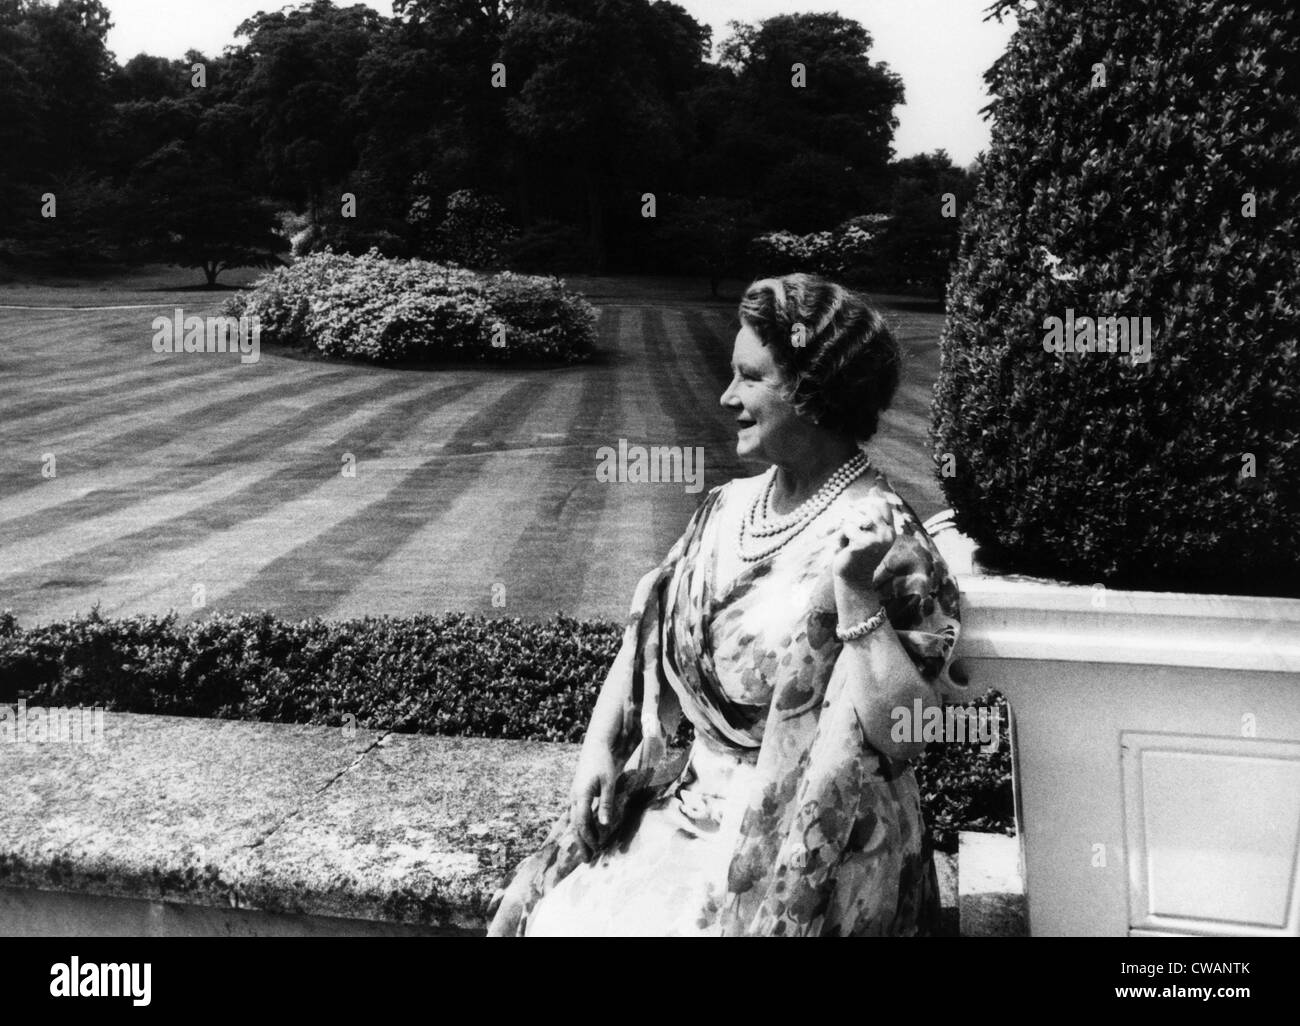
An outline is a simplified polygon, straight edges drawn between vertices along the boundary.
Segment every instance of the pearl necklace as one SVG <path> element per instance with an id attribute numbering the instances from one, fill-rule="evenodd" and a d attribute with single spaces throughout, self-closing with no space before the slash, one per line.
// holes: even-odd
<path id="1" fill-rule="evenodd" d="M 820 516 L 849 485 L 869 469 L 870 464 L 865 454 L 858 453 L 839 468 L 815 494 L 790 513 L 778 518 L 769 514 L 771 496 L 775 488 L 776 468 L 772 468 L 767 485 L 759 492 L 747 513 L 742 514 L 738 537 L 740 559 L 751 563 L 767 558 L 784 547 Z M 779 539 L 770 547 L 756 552 L 746 551 L 748 537 L 766 539 Z"/>

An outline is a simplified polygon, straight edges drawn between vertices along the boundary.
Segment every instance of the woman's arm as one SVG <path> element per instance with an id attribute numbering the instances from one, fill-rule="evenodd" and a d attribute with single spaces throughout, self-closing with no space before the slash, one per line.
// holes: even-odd
<path id="1" fill-rule="evenodd" d="M 867 689 L 851 689 L 850 693 L 860 696 L 858 714 L 865 736 L 872 746 L 892 760 L 907 760 L 919 756 L 925 748 L 924 742 L 917 740 L 895 741 L 892 735 L 896 709 L 903 708 L 907 711 L 907 722 L 913 722 L 914 703 L 920 699 L 923 708 L 940 704 L 937 695 L 918 671 L 888 621 L 862 638 L 844 642 L 832 674 L 873 682 Z M 865 594 L 856 589 L 845 589 L 845 595 L 837 595 L 838 621 L 843 629 L 866 621 L 882 607 L 874 594 Z"/>
<path id="2" fill-rule="evenodd" d="M 593 802 L 597 807 L 594 818 L 601 828 L 612 823 L 617 778 L 630 751 L 630 742 L 640 730 L 633 693 L 636 654 L 641 640 L 642 616 L 653 598 L 652 593 L 661 576 L 658 569 L 645 575 L 636 588 L 632 605 L 632 617 L 617 655 L 600 689 L 583 742 L 571 792 L 571 820 L 583 842 L 593 851 L 598 845 L 598 827 L 593 821 Z"/>
<path id="3" fill-rule="evenodd" d="M 859 717 L 866 740 L 888 758 L 898 760 L 915 759 L 924 749 L 924 742 L 911 740 L 896 741 L 892 735 L 896 709 L 906 709 L 910 723 L 917 699 L 923 708 L 941 705 L 941 699 L 919 671 L 887 621 L 861 638 L 844 642 L 833 673 L 832 686 L 836 675 L 870 682 L 869 687 L 848 689 L 857 697 Z M 840 540 L 841 547 L 834 560 L 833 577 L 838 620 L 842 630 L 869 620 L 882 607 L 873 581 L 877 569 L 896 539 L 891 511 L 884 499 L 874 499 L 858 524 L 849 525 Z"/>
<path id="4" fill-rule="evenodd" d="M 716 487 L 692 516 L 683 535 L 678 539 L 660 566 L 644 575 L 635 589 L 629 621 L 620 649 L 600 690 L 584 740 L 572 791 L 571 819 L 581 839 L 591 849 L 597 848 L 598 828 L 593 822 L 592 805 L 596 805 L 595 817 L 601 828 L 612 824 L 617 780 L 642 733 L 640 700 L 636 693 L 637 661 L 648 639 L 647 631 L 658 629 L 658 591 L 668 570 L 675 566 L 722 491 Z M 646 710 L 665 724 L 663 698 L 652 701 L 653 710 Z M 653 667 L 645 667 L 643 672 L 655 672 Z"/>
<path id="5" fill-rule="evenodd" d="M 599 692 L 583 742 L 583 747 L 596 747 L 612 753 L 619 744 L 626 728 L 625 719 L 631 695 L 630 690 L 635 638 L 631 636 L 625 638 Z"/>
<path id="6" fill-rule="evenodd" d="M 571 790 L 571 820 L 584 844 L 592 851 L 598 847 L 598 828 L 593 822 L 593 800 L 597 800 L 596 819 L 602 828 L 611 822 L 616 781 L 621 767 L 615 757 L 624 732 L 631 680 L 635 635 L 629 632 L 599 692 L 583 742 Z"/>

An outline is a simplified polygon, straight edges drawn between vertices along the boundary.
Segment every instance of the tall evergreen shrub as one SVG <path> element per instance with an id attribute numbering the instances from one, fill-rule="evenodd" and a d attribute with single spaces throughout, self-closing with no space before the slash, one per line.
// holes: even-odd
<path id="1" fill-rule="evenodd" d="M 1300 306 L 1300 7 L 1287 3 L 1206 0 L 1095 0 L 1087 5 L 1045 1 L 1034 4 L 998 3 L 998 12 L 1014 7 L 1019 28 L 987 78 L 993 98 L 992 144 L 982 160 L 976 197 L 965 215 L 957 269 L 951 282 L 932 435 L 939 473 L 959 528 L 981 543 L 983 560 L 1001 568 L 1124 587 L 1300 595 L 1300 384 L 1297 367 Z M 1080 318 L 1150 317 L 1151 359 L 1091 350 Z M 1069 318 L 1085 351 L 1056 353 L 1050 318 Z"/>

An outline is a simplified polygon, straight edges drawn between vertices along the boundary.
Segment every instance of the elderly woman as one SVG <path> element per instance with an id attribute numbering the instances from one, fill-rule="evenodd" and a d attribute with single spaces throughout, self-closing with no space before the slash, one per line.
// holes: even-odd
<path id="1" fill-rule="evenodd" d="M 766 472 L 712 489 L 663 563 L 639 582 L 620 652 L 600 692 L 582 749 L 567 811 L 497 899 L 491 935 L 909 935 L 926 932 L 937 909 L 937 891 L 910 760 L 924 747 L 914 736 L 898 736 L 892 711 L 939 704 L 961 693 L 947 672 L 958 629 L 958 594 L 953 580 L 915 515 L 861 451 L 898 384 L 899 349 L 881 317 L 861 296 L 811 275 L 756 281 L 742 299 L 732 361 L 734 377 L 720 401 L 738 423 L 737 454 L 769 466 Z M 694 740 L 684 758 L 667 747 L 684 715 L 694 727 Z"/>

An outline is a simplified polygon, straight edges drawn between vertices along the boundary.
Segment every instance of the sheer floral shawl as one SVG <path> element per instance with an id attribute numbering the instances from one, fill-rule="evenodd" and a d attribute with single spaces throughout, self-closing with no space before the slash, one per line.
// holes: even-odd
<path id="1" fill-rule="evenodd" d="M 921 849 L 919 838 L 899 838 L 897 831 L 909 829 L 906 816 L 891 814 L 891 803 L 917 800 L 898 786 L 913 780 L 905 765 L 885 759 L 864 738 L 856 710 L 872 682 L 832 674 L 840 650 L 830 568 L 841 521 L 812 530 L 792 557 L 805 565 L 811 587 L 794 600 L 776 638 L 754 627 L 756 595 L 774 560 L 749 566 L 719 595 L 712 580 L 714 517 L 723 489 L 712 489 L 663 563 L 639 581 L 620 651 L 606 683 L 623 696 L 623 722 L 616 759 L 628 767 L 619 779 L 616 824 L 630 800 L 646 802 L 666 793 L 680 772 L 683 754 L 667 747 L 684 711 L 699 733 L 717 744 L 759 749 L 757 765 L 724 895 L 701 910 L 700 922 L 726 935 L 883 933 L 915 909 L 880 908 L 880 846 L 904 843 L 913 854 Z M 874 582 L 892 627 L 922 676 L 943 701 L 963 700 L 964 690 L 951 679 L 950 663 L 959 628 L 959 598 L 956 583 L 911 509 L 877 472 L 873 494 L 884 497 L 892 514 L 897 540 L 878 570 Z M 566 813 L 551 830 L 541 850 L 523 861 L 509 886 L 494 899 L 491 935 L 523 935 L 532 906 L 585 858 Z M 715 675 L 715 647 L 724 636 L 755 646 L 751 666 L 771 687 L 771 702 L 752 707 L 728 698 Z M 884 889 L 901 905 L 920 889 L 906 879 Z M 928 872 L 929 860 L 912 854 L 902 868 L 903 877 Z"/>

